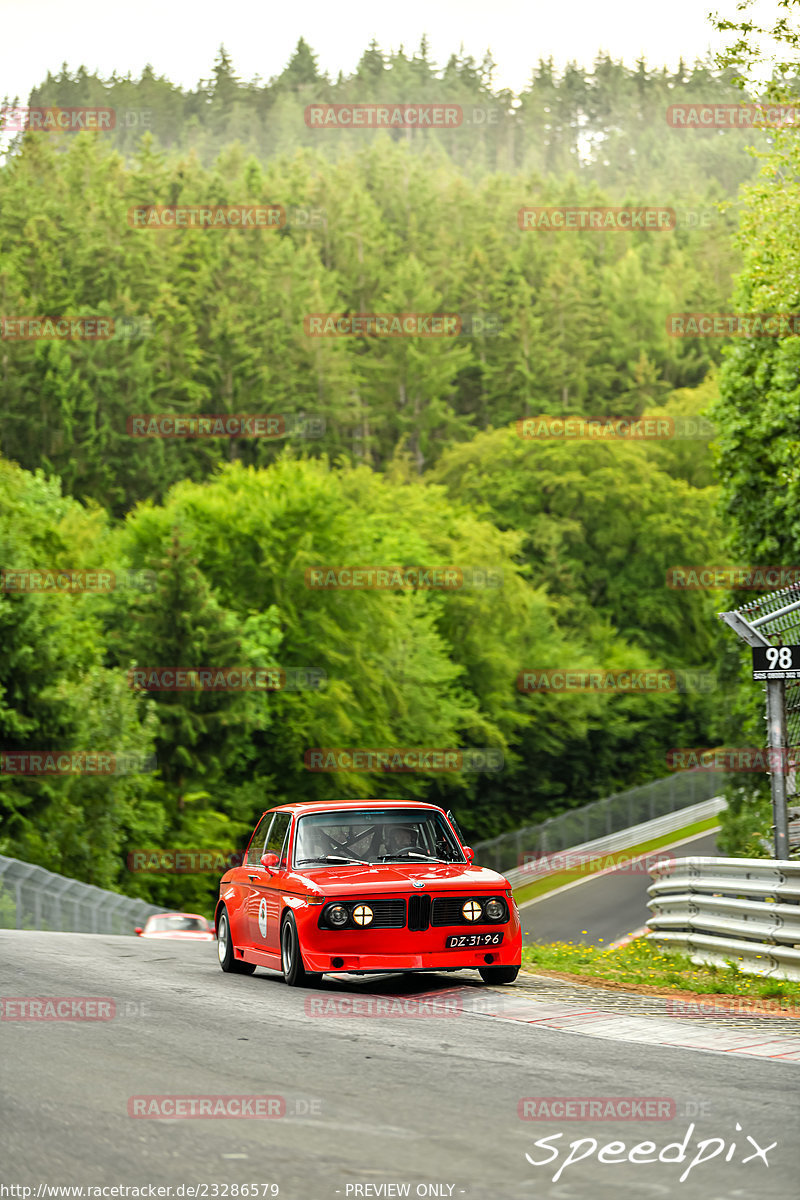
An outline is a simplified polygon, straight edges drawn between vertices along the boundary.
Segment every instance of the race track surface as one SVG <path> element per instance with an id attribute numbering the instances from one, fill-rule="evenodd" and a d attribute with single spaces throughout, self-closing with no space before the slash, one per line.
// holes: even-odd
<path id="1" fill-rule="evenodd" d="M 326 977 L 320 990 L 289 989 L 278 976 L 261 970 L 251 977 L 226 976 L 218 969 L 215 945 L 153 942 L 121 937 L 0 931 L 1 994 L 6 1000 L 0 1030 L 3 1113 L 0 1148 L 4 1184 L 43 1185 L 167 1185 L 206 1185 L 205 1196 L 233 1196 L 232 1185 L 258 1184 L 260 1197 L 275 1183 L 283 1200 L 324 1200 L 397 1195 L 514 1200 L 646 1200 L 675 1195 L 705 1200 L 788 1199 L 797 1195 L 800 1147 L 794 1126 L 798 1065 L 581 1035 L 481 1013 L 481 996 L 501 1012 L 503 995 L 523 996 L 524 976 L 510 988 L 485 989 L 472 973 L 358 979 Z M 127 1115 L 132 1096 L 281 1096 L 285 1114 L 274 1119 L 141 1119 Z M 669 1119 L 520 1120 L 519 1102 L 529 1097 L 658 1098 Z M 8 997 L 111 997 L 117 1014 L 107 1022 L 8 1020 Z M 415 1015 L 330 1016 L 330 1012 L 399 995 L 394 1012 L 411 1012 L 415 998 L 453 987 L 464 1000 L 454 1009 L 421 1006 Z M 656 1145 L 639 1151 L 639 1158 L 656 1156 L 671 1142 L 677 1162 L 630 1162 L 626 1155 L 642 1141 Z M 578 1140 L 573 1162 L 553 1180 Z M 767 1167 L 752 1144 L 766 1149 Z"/>
<path id="2" fill-rule="evenodd" d="M 647 889 L 653 880 L 646 870 L 629 868 L 587 877 L 576 884 L 523 906 L 521 912 L 524 942 L 572 941 L 587 944 L 608 944 L 645 925 L 649 915 Z M 710 832 L 682 843 L 673 850 L 667 847 L 653 853 L 660 855 L 671 853 L 678 857 L 716 855 L 716 832 Z"/>

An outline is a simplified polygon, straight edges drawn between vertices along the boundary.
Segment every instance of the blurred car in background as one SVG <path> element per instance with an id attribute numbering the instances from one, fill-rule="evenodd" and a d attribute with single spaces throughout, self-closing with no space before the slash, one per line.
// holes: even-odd
<path id="1" fill-rule="evenodd" d="M 174 939 L 198 941 L 215 941 L 215 928 L 202 915 L 185 913 L 165 913 L 152 915 L 143 927 L 137 927 L 135 931 L 138 936 L 157 939 Z"/>

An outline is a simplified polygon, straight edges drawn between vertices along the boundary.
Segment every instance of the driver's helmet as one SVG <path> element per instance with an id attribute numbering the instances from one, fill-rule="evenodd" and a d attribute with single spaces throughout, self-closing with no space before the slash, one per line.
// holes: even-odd
<path id="1" fill-rule="evenodd" d="M 384 841 L 388 852 L 392 853 L 409 846 L 416 847 L 418 843 L 417 831 L 416 826 L 390 823 L 384 827 Z"/>

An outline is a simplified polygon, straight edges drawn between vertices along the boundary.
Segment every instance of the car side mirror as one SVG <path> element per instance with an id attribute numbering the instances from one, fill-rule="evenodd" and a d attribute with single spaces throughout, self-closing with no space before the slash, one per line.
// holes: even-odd
<path id="1" fill-rule="evenodd" d="M 136 927 L 135 930 L 135 934 L 141 936 L 143 933 L 143 928 L 141 927 Z"/>
<path id="2" fill-rule="evenodd" d="M 472 863 L 474 859 L 474 853 L 473 849 L 469 846 L 463 846 L 463 850 L 468 862 Z"/>
<path id="3" fill-rule="evenodd" d="M 265 853 L 261 858 L 261 863 L 264 868 L 268 870 L 272 870 L 278 866 L 279 860 L 278 855 L 273 852 Z"/>

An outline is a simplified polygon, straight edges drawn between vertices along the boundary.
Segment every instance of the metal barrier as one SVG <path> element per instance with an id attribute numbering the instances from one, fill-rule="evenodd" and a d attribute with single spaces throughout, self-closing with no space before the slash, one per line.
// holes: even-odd
<path id="1" fill-rule="evenodd" d="M 136 925 L 143 925 L 148 916 L 168 910 L 117 893 L 108 891 L 49 871 L 44 868 L 0 855 L 0 928 L 105 934 L 134 934 Z"/>
<path id="2" fill-rule="evenodd" d="M 622 792 L 568 811 L 535 825 L 527 826 L 492 839 L 474 843 L 475 860 L 504 874 L 523 864 L 526 859 L 562 851 L 615 833 L 715 797 L 720 789 L 720 776 L 714 771 L 692 770 L 678 773 Z"/>
<path id="3" fill-rule="evenodd" d="M 532 857 L 521 866 L 505 872 L 505 876 L 515 889 L 551 874 L 577 867 L 582 871 L 589 871 L 592 862 L 662 837 L 667 834 L 678 833 L 688 825 L 705 821 L 716 816 L 728 806 L 723 796 L 714 798 L 625 829 L 599 839 L 540 857 Z M 669 851 L 656 849 L 649 857 L 666 855 Z"/>
<path id="4" fill-rule="evenodd" d="M 653 914 L 648 923 L 648 938 L 667 948 L 677 948 L 689 953 L 693 960 L 723 965 L 734 960 L 744 972 L 800 980 L 800 861 L 689 857 L 655 865 L 651 871 L 655 881 L 648 890 Z"/>

